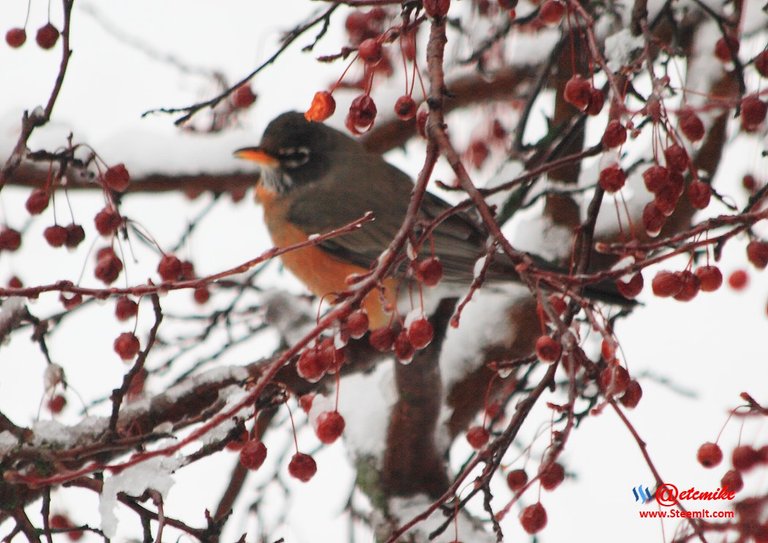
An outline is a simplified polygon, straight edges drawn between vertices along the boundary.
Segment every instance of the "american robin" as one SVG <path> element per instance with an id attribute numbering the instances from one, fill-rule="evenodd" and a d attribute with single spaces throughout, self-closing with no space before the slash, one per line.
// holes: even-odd
<path id="1" fill-rule="evenodd" d="M 366 272 L 387 247 L 403 222 L 414 185 L 409 176 L 377 155 L 369 152 L 356 140 L 325 124 L 307 121 L 302 113 L 288 111 L 274 119 L 266 128 L 259 146 L 236 150 L 235 156 L 259 163 L 261 176 L 256 188 L 256 196 L 263 206 L 265 221 L 275 246 L 282 247 L 307 240 L 310 234 L 327 232 L 358 219 L 367 211 L 372 211 L 375 219 L 352 233 L 336 237 L 310 247 L 288 252 L 281 257 L 284 264 L 317 296 L 327 298 L 349 289 L 347 276 Z M 478 259 L 487 253 L 487 233 L 480 222 L 468 213 L 455 213 L 438 225 L 425 247 L 443 263 L 443 283 L 469 285 Z M 386 306 L 395 304 L 400 281 L 407 275 L 403 265 L 394 276 L 386 281 L 381 290 L 369 293 L 363 304 L 368 313 L 372 329 L 386 325 L 390 319 Z M 422 203 L 420 219 L 426 224 L 451 206 L 433 194 L 427 193 Z M 510 260 L 500 254 L 492 267 L 491 279 L 513 281 L 519 279 Z"/>

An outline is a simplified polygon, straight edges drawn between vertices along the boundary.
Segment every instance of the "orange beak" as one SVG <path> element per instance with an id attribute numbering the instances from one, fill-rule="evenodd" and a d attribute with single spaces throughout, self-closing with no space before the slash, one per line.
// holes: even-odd
<path id="1" fill-rule="evenodd" d="M 233 154 L 237 158 L 243 159 L 254 162 L 265 167 L 275 167 L 279 165 L 279 160 L 260 147 L 249 147 L 236 150 Z"/>

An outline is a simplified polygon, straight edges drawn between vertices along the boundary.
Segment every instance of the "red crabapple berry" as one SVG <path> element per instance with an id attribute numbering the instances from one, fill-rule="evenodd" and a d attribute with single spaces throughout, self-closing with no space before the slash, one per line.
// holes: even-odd
<path id="1" fill-rule="evenodd" d="M 619 400 L 626 408 L 633 409 L 638 405 L 642 397 L 642 386 L 634 379 L 629 382 L 626 390 Z"/>
<path id="2" fill-rule="evenodd" d="M 43 212 L 49 206 L 49 195 L 47 191 L 43 189 L 35 189 L 30 194 L 25 203 L 25 206 L 28 212 L 32 215 L 37 215 Z"/>
<path id="3" fill-rule="evenodd" d="M 128 187 L 130 183 L 130 176 L 128 171 L 123 163 L 120 163 L 108 168 L 103 175 L 103 181 L 106 187 L 117 192 L 124 192 Z"/>
<path id="4" fill-rule="evenodd" d="M 558 0 L 547 0 L 541 5 L 538 17 L 540 21 L 546 25 L 557 25 L 561 20 L 565 12 L 565 6 Z"/>
<path id="5" fill-rule="evenodd" d="M 401 330 L 394 340 L 394 351 L 397 359 L 403 363 L 409 363 L 412 359 L 415 353 L 415 349 L 408 336 L 408 332 L 405 330 Z"/>
<path id="6" fill-rule="evenodd" d="M 535 349 L 537 357 L 543 362 L 550 363 L 556 362 L 560 357 L 562 350 L 562 345 L 550 336 L 540 336 L 535 343 Z"/>
<path id="7" fill-rule="evenodd" d="M 382 327 L 384 328 L 379 328 L 372 331 L 369 336 L 369 344 L 375 349 L 380 352 L 387 352 L 392 350 L 395 339 L 395 333 L 388 327 Z"/>
<path id="8" fill-rule="evenodd" d="M 701 140 L 704 137 L 705 131 L 703 123 L 697 114 L 690 108 L 687 107 L 682 109 L 678 113 L 678 119 L 681 132 L 682 132 L 689 141 L 694 142 Z"/>
<path id="9" fill-rule="evenodd" d="M 45 239 L 48 244 L 53 247 L 61 247 L 66 243 L 67 239 L 67 229 L 59 225 L 55 225 L 45 228 L 43 234 Z"/>
<path id="10" fill-rule="evenodd" d="M 508 472 L 506 479 L 508 487 L 513 491 L 517 491 L 523 488 L 527 484 L 528 480 L 528 475 L 524 469 L 516 469 Z"/>
<path id="11" fill-rule="evenodd" d="M 66 399 L 62 394 L 58 394 L 53 396 L 48 400 L 46 405 L 48 409 L 51 413 L 56 414 L 60 413 L 66 405 Z"/>
<path id="12" fill-rule="evenodd" d="M 138 353 L 140 349 L 140 343 L 138 338 L 132 332 L 123 332 L 115 340 L 113 346 L 115 352 L 119 355 L 122 360 L 127 361 L 132 360 Z"/>
<path id="13" fill-rule="evenodd" d="M 722 488 L 726 489 L 731 492 L 738 492 L 742 490 L 744 486 L 743 479 L 739 471 L 734 469 L 733 469 L 726 472 L 722 478 L 720 482 Z"/>
<path id="14" fill-rule="evenodd" d="M 728 280 L 729 286 L 733 289 L 738 291 L 742 290 L 747 286 L 749 279 L 747 272 L 743 270 L 735 270 L 729 275 Z"/>
<path id="15" fill-rule="evenodd" d="M 747 246 L 746 251 L 748 259 L 757 269 L 765 269 L 768 265 L 768 242 L 763 241 L 753 240 Z"/>
<path id="16" fill-rule="evenodd" d="M 407 330 L 408 339 L 413 347 L 416 349 L 422 349 L 428 346 L 431 342 L 434 336 L 434 330 L 432 324 L 427 319 L 422 317 L 411 322 Z"/>
<path id="17" fill-rule="evenodd" d="M 316 382 L 324 375 L 328 367 L 323 363 L 316 348 L 307 348 L 301 354 L 296 364 L 296 369 L 299 376 L 304 379 L 310 382 Z"/>
<path id="18" fill-rule="evenodd" d="M 687 302 L 693 299 L 698 293 L 700 289 L 700 279 L 692 272 L 688 270 L 683 270 L 685 271 L 679 272 L 679 276 L 682 283 L 682 288 L 674 297 L 675 300 Z"/>
<path id="19" fill-rule="evenodd" d="M 741 113 L 741 127 L 747 132 L 755 132 L 764 121 L 768 112 L 768 104 L 760 100 L 757 95 L 752 94 L 743 98 L 740 105 Z"/>
<path id="20" fill-rule="evenodd" d="M 122 223 L 122 219 L 115 208 L 109 205 L 108 205 L 95 215 L 94 220 L 95 226 L 100 235 L 107 237 L 115 233 Z"/>
<path id="21" fill-rule="evenodd" d="M 723 280 L 722 274 L 717 266 L 709 265 L 699 267 L 695 270 L 695 274 L 699 277 L 700 283 L 700 289 L 705 292 L 712 292 L 718 290 L 722 284 Z"/>
<path id="22" fill-rule="evenodd" d="M 7 31 L 5 38 L 8 45 L 13 48 L 18 48 L 22 46 L 25 42 L 27 37 L 25 29 L 21 28 L 13 28 Z"/>
<path id="23" fill-rule="evenodd" d="M 600 89 L 593 89 L 589 91 L 589 103 L 587 106 L 587 115 L 593 115 L 591 116 L 599 115 L 602 110 L 605 103 L 605 97 Z"/>
<path id="24" fill-rule="evenodd" d="M 414 99 L 408 95 L 401 95 L 396 101 L 394 107 L 394 112 L 399 119 L 403 121 L 408 121 L 416 117 L 418 107 Z"/>
<path id="25" fill-rule="evenodd" d="M 416 276 L 425 286 L 432 287 L 438 284 L 442 278 L 443 274 L 443 267 L 439 257 L 434 256 L 421 261 L 416 266 Z"/>
<path id="26" fill-rule="evenodd" d="M 257 97 L 249 84 L 243 84 L 233 91 L 231 99 L 233 106 L 238 109 L 245 109 L 251 106 L 256 101 Z"/>
<path id="27" fill-rule="evenodd" d="M 115 311 L 115 316 L 120 321 L 125 321 L 136 316 L 138 312 L 138 304 L 126 296 L 121 296 L 116 300 Z"/>
<path id="28" fill-rule="evenodd" d="M 196 303 L 200 305 L 203 305 L 209 301 L 210 297 L 210 291 L 207 286 L 203 285 L 204 286 L 199 286 L 194 289 L 193 294 L 193 298 Z"/>
<path id="29" fill-rule="evenodd" d="M 630 277 L 626 282 L 622 278 L 617 280 L 616 285 L 617 289 L 622 296 L 629 299 L 633 299 L 637 297 L 643 289 L 644 283 L 644 279 L 641 273 L 637 272 Z"/>
<path id="30" fill-rule="evenodd" d="M 664 149 L 664 153 L 666 165 L 669 170 L 679 172 L 683 172 L 689 167 L 689 158 L 685 149 L 676 143 Z"/>
<path id="31" fill-rule="evenodd" d="M 689 185 L 687 192 L 688 199 L 692 206 L 697 209 L 705 209 L 709 204 L 711 197 L 711 187 L 702 181 L 696 180 Z"/>
<path id="32" fill-rule="evenodd" d="M 585 110 L 589 104 L 591 96 L 592 85 L 580 75 L 576 74 L 569 79 L 564 88 L 564 100 L 580 110 Z"/>
<path id="33" fill-rule="evenodd" d="M 599 384 L 606 396 L 619 396 L 625 392 L 631 379 L 628 372 L 623 366 L 616 364 L 611 364 L 602 370 L 599 376 Z"/>
<path id="34" fill-rule="evenodd" d="M 296 452 L 292 457 L 289 463 L 288 470 L 291 476 L 303 482 L 308 482 L 315 474 L 317 470 L 317 466 L 315 460 L 308 454 Z"/>
<path id="35" fill-rule="evenodd" d="M 319 346 L 318 353 L 320 357 L 320 362 L 326 369 L 329 373 L 334 373 L 343 365 L 346 360 L 346 354 L 344 349 L 337 349 L 333 339 L 329 337 L 322 340 Z"/>
<path id="36" fill-rule="evenodd" d="M 627 133 L 626 128 L 622 125 L 620 121 L 614 119 L 609 122 L 603 135 L 602 140 L 603 145 L 607 148 L 613 148 L 618 147 L 626 141 L 627 137 Z"/>
<path id="37" fill-rule="evenodd" d="M 315 431 L 317 436 L 322 443 L 326 444 L 330 444 L 334 442 L 340 437 L 344 430 L 345 426 L 345 421 L 342 415 L 337 411 L 328 411 L 320 414 L 317 419 Z"/>
<path id="38" fill-rule="evenodd" d="M 760 53 L 754 58 L 754 64 L 755 68 L 762 77 L 768 78 L 768 50 L 765 50 Z"/>
<path id="39" fill-rule="evenodd" d="M 178 279 L 182 272 L 182 263 L 175 255 L 166 254 L 161 257 L 157 269 L 157 271 L 163 281 L 174 281 Z"/>
<path id="40" fill-rule="evenodd" d="M 721 448 L 716 443 L 710 442 L 706 442 L 700 446 L 697 452 L 697 460 L 704 468 L 713 468 L 720 464 L 723 458 L 723 454 Z"/>
<path id="41" fill-rule="evenodd" d="M 643 225 L 648 235 L 655 238 L 660 232 L 666 220 L 666 217 L 662 211 L 654 201 L 647 203 L 643 210 L 642 217 Z"/>
<path id="42" fill-rule="evenodd" d="M 761 461 L 760 455 L 756 449 L 749 445 L 741 445 L 733 449 L 731 458 L 734 469 L 738 470 L 740 472 L 747 471 L 753 468 L 753 467 Z"/>
<path id="43" fill-rule="evenodd" d="M 368 131 L 373 126 L 377 113 L 377 108 L 371 96 L 366 93 L 355 98 L 351 104 L 346 118 L 345 125 L 353 134 L 358 135 Z"/>
<path id="44" fill-rule="evenodd" d="M 659 165 L 653 165 L 645 170 L 642 175 L 644 180 L 644 183 L 648 191 L 652 193 L 656 193 L 669 183 L 669 172 L 667 168 Z"/>
<path id="45" fill-rule="evenodd" d="M 374 66 L 382 60 L 383 52 L 382 44 L 376 38 L 368 38 L 361 42 L 358 48 L 358 54 L 361 60 L 362 60 L 369 65 Z"/>
<path id="46" fill-rule="evenodd" d="M 736 38 L 728 36 L 729 37 L 722 37 L 718 39 L 715 45 L 714 52 L 715 56 L 722 62 L 730 62 L 734 56 L 737 55 L 740 48 L 740 43 Z"/>
<path id="47" fill-rule="evenodd" d="M 613 164 L 600 171 L 598 182 L 601 188 L 607 192 L 612 193 L 619 191 L 624 185 L 626 181 L 626 174 L 617 164 Z"/>
<path id="48" fill-rule="evenodd" d="M 69 248 L 74 248 L 78 246 L 85 238 L 85 232 L 82 226 L 73 222 L 65 227 L 67 235 L 67 240 L 66 238 L 65 245 Z"/>
<path id="49" fill-rule="evenodd" d="M 119 276 L 123 269 L 123 263 L 111 248 L 106 248 L 107 250 L 102 252 L 98 258 L 94 272 L 95 277 L 108 285 L 114 282 Z"/>
<path id="50" fill-rule="evenodd" d="M 677 273 L 666 271 L 659 271 L 654 278 L 652 282 L 652 290 L 654 294 L 659 297 L 671 297 L 677 295 L 683 288 L 681 277 Z"/>
<path id="51" fill-rule="evenodd" d="M 466 437 L 469 444 L 476 450 L 480 450 L 488 443 L 490 436 L 489 432 L 482 426 L 473 426 L 467 430 Z"/>
<path id="52" fill-rule="evenodd" d="M 263 442 L 257 439 L 249 439 L 243 446 L 239 454 L 239 461 L 242 466 L 250 470 L 258 470 L 266 459 L 267 453 L 267 449 Z"/>
<path id="53" fill-rule="evenodd" d="M 20 232 L 10 227 L 3 227 L 0 231 L 0 250 L 15 251 L 20 247 L 22 241 Z"/>
<path id="54" fill-rule="evenodd" d="M 335 101 L 331 93 L 327 91 L 317 91 L 314 96 L 311 104 L 309 108 L 305 113 L 305 120 L 312 122 L 321 122 L 332 116 L 335 111 L 336 105 Z"/>
<path id="55" fill-rule="evenodd" d="M 9 279 L 7 284 L 8 288 L 23 288 L 23 284 L 21 280 L 18 276 L 14 275 Z"/>
<path id="56" fill-rule="evenodd" d="M 441 18 L 446 16 L 448 11 L 450 7 L 450 0 L 423 0 L 423 6 L 424 10 L 429 17 L 436 18 Z"/>
<path id="57" fill-rule="evenodd" d="M 346 326 L 350 336 L 354 339 L 362 338 L 369 329 L 369 318 L 365 309 L 360 308 L 351 312 L 346 321 Z"/>
<path id="58" fill-rule="evenodd" d="M 49 22 L 37 30 L 36 39 L 37 44 L 42 48 L 47 50 L 54 48 L 59 36 L 59 31 L 54 25 Z"/>
<path id="59" fill-rule="evenodd" d="M 314 400 L 315 394 L 311 393 L 306 393 L 308 394 L 304 394 L 298 398 L 298 403 L 301 408 L 305 413 L 309 413 L 311 409 Z"/>
<path id="60" fill-rule="evenodd" d="M 522 526 L 527 533 L 532 535 L 541 531 L 547 525 L 547 514 L 545 509 L 541 503 L 539 502 L 528 506 L 522 511 L 519 518 Z"/>
<path id="61" fill-rule="evenodd" d="M 565 475 L 565 471 L 562 465 L 557 462 L 552 462 L 543 468 L 540 473 L 540 482 L 542 487 L 547 490 L 553 490 L 563 482 Z"/>

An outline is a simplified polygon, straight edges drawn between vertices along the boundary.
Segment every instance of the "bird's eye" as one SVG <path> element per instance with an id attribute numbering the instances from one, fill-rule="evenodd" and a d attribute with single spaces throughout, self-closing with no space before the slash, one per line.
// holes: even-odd
<path id="1" fill-rule="evenodd" d="M 294 169 L 306 164 L 310 157 L 309 149 L 305 147 L 296 147 L 294 148 L 284 148 L 279 150 L 278 157 L 283 166 L 288 169 Z"/>

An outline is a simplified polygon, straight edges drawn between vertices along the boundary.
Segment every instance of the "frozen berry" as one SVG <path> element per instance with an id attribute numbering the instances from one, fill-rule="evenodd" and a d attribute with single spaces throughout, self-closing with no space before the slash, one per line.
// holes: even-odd
<path id="1" fill-rule="evenodd" d="M 545 509 L 538 501 L 537 503 L 527 506 L 520 515 L 519 519 L 524 530 L 529 534 L 534 534 L 539 532 L 547 525 L 547 514 Z"/>
<path id="2" fill-rule="evenodd" d="M 49 399 L 47 403 L 47 407 L 50 412 L 56 414 L 60 413 L 66 405 L 66 398 L 60 394 L 56 394 Z"/>
<path id="3" fill-rule="evenodd" d="M 625 392 L 631 379 L 627 370 L 622 366 L 618 364 L 610 364 L 602 370 L 599 376 L 599 384 L 606 396 L 619 396 Z"/>
<path id="4" fill-rule="evenodd" d="M 732 452 L 732 463 L 734 468 L 740 472 L 747 471 L 751 469 L 760 462 L 761 458 L 757 450 L 753 447 L 749 445 L 741 445 L 734 448 Z"/>
<path id="5" fill-rule="evenodd" d="M 108 168 L 103 175 L 103 181 L 106 187 L 117 192 L 124 192 L 128 187 L 130 183 L 130 176 L 128 171 L 123 163 L 120 163 Z"/>
<path id="6" fill-rule="evenodd" d="M 95 277 L 108 285 L 114 282 L 123 270 L 123 264 L 112 248 L 111 247 L 107 250 L 100 253 L 102 254 L 98 257 L 94 273 Z"/>
<path id="7" fill-rule="evenodd" d="M 303 453 L 295 453 L 292 457 L 289 463 L 288 470 L 291 476 L 303 482 L 308 482 L 315 474 L 317 470 L 317 466 L 315 461 L 310 455 Z"/>
<path id="8" fill-rule="evenodd" d="M 335 111 L 336 105 L 335 101 L 331 93 L 327 91 L 319 91 L 315 93 L 309 109 L 305 113 L 306 120 L 313 122 L 321 122 L 332 116 Z"/>
<path id="9" fill-rule="evenodd" d="M 537 357 L 543 362 L 549 363 L 556 362 L 560 357 L 562 350 L 562 344 L 549 336 L 540 336 L 535 343 L 535 349 Z"/>
<path id="10" fill-rule="evenodd" d="M 298 402 L 301 408 L 305 413 L 309 413 L 312 407 L 315 395 L 312 393 L 307 393 L 299 397 Z"/>
<path id="11" fill-rule="evenodd" d="M 73 222 L 65 227 L 67 236 L 65 244 L 69 248 L 74 248 L 78 246 L 85 238 L 85 232 L 82 226 Z"/>
<path id="12" fill-rule="evenodd" d="M 698 277 L 700 281 L 700 289 L 705 292 L 711 292 L 719 289 L 723 281 L 723 277 L 718 267 L 711 265 L 706 265 L 700 267 L 695 270 L 695 273 Z"/>
<path id="13" fill-rule="evenodd" d="M 132 332 L 123 332 L 115 340 L 113 346 L 114 350 L 120 357 L 122 359 L 126 361 L 133 359 L 138 353 L 140 349 L 140 343 L 138 338 Z"/>
<path id="14" fill-rule="evenodd" d="M 438 284 L 442 278 L 443 274 L 443 267 L 439 257 L 431 257 L 419 262 L 416 266 L 416 275 L 419 281 L 420 281 L 426 286 L 432 287 Z"/>
<path id="15" fill-rule="evenodd" d="M 193 298 L 196 303 L 200 305 L 204 305 L 209 301 L 210 297 L 210 290 L 206 285 L 202 285 L 195 288 L 193 292 Z"/>
<path id="16" fill-rule="evenodd" d="M 368 38 L 361 42 L 358 48 L 358 54 L 364 62 L 370 65 L 376 65 L 381 61 L 383 54 L 383 48 L 381 42 L 374 38 Z"/>
<path id="17" fill-rule="evenodd" d="M 722 488 L 726 489 L 731 492 L 738 492 L 742 490 L 744 486 L 743 479 L 739 471 L 734 469 L 733 469 L 726 472 L 723 476 L 720 482 Z"/>
<path id="18" fill-rule="evenodd" d="M 304 379 L 311 382 L 316 382 L 324 375 L 328 368 L 320 358 L 318 350 L 314 348 L 307 348 L 301 354 L 296 364 L 296 369 L 299 376 Z"/>
<path id="19" fill-rule="evenodd" d="M 620 401 L 625 407 L 632 409 L 636 407 L 642 397 L 642 387 L 637 381 L 633 379 L 629 383 L 623 395 L 621 396 Z"/>
<path id="20" fill-rule="evenodd" d="M 678 293 L 674 295 L 674 299 L 680 301 L 690 301 L 697 295 L 700 289 L 700 278 L 692 272 L 688 270 L 684 270 L 678 274 L 682 284 L 682 288 Z"/>
<path id="21" fill-rule="evenodd" d="M 434 336 L 434 332 L 432 324 L 425 318 L 420 318 L 411 322 L 408 328 L 408 338 L 412 346 L 416 349 L 422 349 L 430 344 Z"/>
<path id="22" fill-rule="evenodd" d="M 768 78 L 768 50 L 764 50 L 756 56 L 754 60 L 754 64 L 755 68 L 762 77 Z"/>
<path id="23" fill-rule="evenodd" d="M 743 289 L 747 286 L 749 279 L 747 272 L 743 270 L 735 270 L 729 275 L 728 280 L 729 286 L 733 289 L 738 291 Z"/>
<path id="24" fill-rule="evenodd" d="M 588 107 L 591 96 L 592 86 L 590 82 L 586 80 L 580 75 L 576 74 L 569 79 L 564 88 L 564 97 L 565 101 L 573 105 L 578 109 L 583 110 Z"/>
<path id="25" fill-rule="evenodd" d="M 600 171 L 598 182 L 601 188 L 607 192 L 612 193 L 616 192 L 622 188 L 626 181 L 626 174 L 617 164 L 613 164 Z"/>
<path id="26" fill-rule="evenodd" d="M 355 98 L 351 103 L 345 123 L 346 126 L 353 134 L 358 135 L 368 131 L 373 126 L 377 113 L 377 106 L 369 94 L 364 94 Z"/>
<path id="27" fill-rule="evenodd" d="M 741 124 L 743 129 L 747 132 L 755 132 L 764 121 L 768 112 L 768 103 L 761 101 L 758 96 L 753 94 L 742 99 L 740 107 L 741 109 Z"/>
<path id="28" fill-rule="evenodd" d="M 681 146 L 677 144 L 673 144 L 666 148 L 664 151 L 666 165 L 669 170 L 679 172 L 683 172 L 688 168 L 689 162 L 689 158 L 685 149 Z"/>
<path id="29" fill-rule="evenodd" d="M 723 36 L 716 41 L 714 52 L 716 57 L 723 62 L 729 62 L 738 54 L 740 47 L 740 43 L 736 38 L 729 36 Z"/>
<path id="30" fill-rule="evenodd" d="M 245 109 L 251 106 L 256 101 L 257 97 L 251 88 L 249 84 L 243 84 L 233 91 L 231 98 L 233 106 L 238 109 Z"/>
<path id="31" fill-rule="evenodd" d="M 525 470 L 521 469 L 516 469 L 509 472 L 506 477 L 507 483 L 510 489 L 514 491 L 517 491 L 521 489 L 527 484 L 528 480 L 528 476 Z"/>
<path id="32" fill-rule="evenodd" d="M 609 122 L 603 135 L 602 140 L 603 145 L 607 148 L 611 148 L 618 147 L 626 141 L 627 137 L 627 133 L 626 128 L 622 125 L 620 121 L 614 119 Z"/>
<path id="33" fill-rule="evenodd" d="M 336 441 L 343 432 L 345 425 L 345 421 L 341 414 L 337 411 L 328 411 L 320 414 L 317 418 L 315 432 L 320 441 L 325 444 L 330 444 Z"/>
<path id="34" fill-rule="evenodd" d="M 541 22 L 547 25 L 554 25 L 559 24 L 565 12 L 565 6 L 558 0 L 547 0 L 541 5 L 538 17 Z"/>
<path id="35" fill-rule="evenodd" d="M 398 118 L 404 121 L 407 121 L 415 118 L 417 110 L 417 105 L 414 99 L 408 95 L 402 95 L 396 100 L 394 108 L 395 113 Z"/>
<path id="36" fill-rule="evenodd" d="M 364 336 L 369 327 L 369 320 L 368 315 L 365 309 L 360 308 L 352 311 L 346 320 L 346 326 L 350 336 L 354 339 L 358 339 Z"/>
<path id="37" fill-rule="evenodd" d="M 15 251 L 19 249 L 22 240 L 20 232 L 10 227 L 3 227 L 0 231 L 0 250 Z"/>
<path id="38" fill-rule="evenodd" d="M 710 442 L 706 442 L 700 446 L 697 452 L 697 460 L 704 468 L 713 468 L 720 464 L 723 458 L 723 454 L 721 448 L 716 443 Z"/>
<path id="39" fill-rule="evenodd" d="M 115 311 L 116 318 L 121 321 L 125 321 L 136 316 L 138 312 L 138 304 L 126 296 L 121 296 L 116 300 Z"/>
<path id="40" fill-rule="evenodd" d="M 755 240 L 751 240 L 746 249 L 748 259 L 757 269 L 765 269 L 768 264 L 768 242 Z"/>
<path id="41" fill-rule="evenodd" d="M 95 227 L 102 236 L 112 236 L 120 226 L 122 222 L 121 218 L 116 209 L 112 206 L 108 205 L 97 213 L 94 218 Z"/>
<path id="42" fill-rule="evenodd" d="M 54 47 L 59 37 L 59 31 L 54 25 L 49 22 L 37 30 L 36 37 L 36 41 L 39 46 L 44 49 L 50 49 Z"/>
<path id="43" fill-rule="evenodd" d="M 669 172 L 667 168 L 659 165 L 653 165 L 645 170 L 642 175 L 647 190 L 652 193 L 656 193 L 669 183 Z"/>
<path id="44" fill-rule="evenodd" d="M 371 331 L 369 338 L 369 344 L 375 349 L 380 352 L 388 352 L 392 349 L 395 338 L 394 332 L 388 327 L 384 327 Z"/>
<path id="45" fill-rule="evenodd" d="M 415 349 L 408 336 L 408 332 L 404 329 L 399 332 L 399 333 L 394 339 L 394 350 L 396 357 L 400 362 L 409 363 L 412 359 L 415 353 Z"/>
<path id="46" fill-rule="evenodd" d="M 616 285 L 617 289 L 621 295 L 629 299 L 633 299 L 637 297 L 643 289 L 644 283 L 644 279 L 641 273 L 637 272 L 627 279 L 621 278 L 616 281 Z"/>
<path id="47" fill-rule="evenodd" d="M 655 296 L 662 297 L 672 297 L 678 294 L 682 290 L 683 286 L 681 278 L 677 273 L 666 271 L 659 271 L 655 276 L 652 282 L 652 289 Z"/>
<path id="48" fill-rule="evenodd" d="M 709 204 L 711 197 L 711 188 L 708 184 L 698 180 L 695 180 L 689 186 L 687 192 L 688 199 L 692 206 L 697 209 L 705 209 Z"/>
<path id="49" fill-rule="evenodd" d="M 705 131 L 703 123 L 697 114 L 690 108 L 687 107 L 680 110 L 678 114 L 678 119 L 681 132 L 685 135 L 687 139 L 693 142 L 699 141 L 704 137 Z"/>
<path id="50" fill-rule="evenodd" d="M 562 465 L 557 462 L 552 462 L 545 466 L 540 472 L 540 482 L 542 487 L 547 490 L 553 490 L 563 482 L 565 475 L 565 471 Z"/>
<path id="51" fill-rule="evenodd" d="M 176 256 L 168 254 L 164 254 L 161 258 L 157 267 L 157 271 L 163 281 L 173 281 L 178 280 L 182 272 L 182 262 Z"/>
<path id="52" fill-rule="evenodd" d="M 33 215 L 37 215 L 43 212 L 49 206 L 49 194 L 43 189 L 35 189 L 30 194 L 25 203 L 25 206 L 28 212 Z"/>
<path id="53" fill-rule="evenodd" d="M 8 45 L 13 48 L 18 48 L 22 46 L 25 42 L 27 37 L 25 29 L 21 28 L 13 28 L 7 31 L 5 38 Z"/>
<path id="54" fill-rule="evenodd" d="M 479 450 L 483 448 L 488 443 L 490 436 L 489 432 L 482 426 L 474 426 L 469 428 L 466 434 L 466 438 L 468 442 L 474 449 Z"/>
<path id="55" fill-rule="evenodd" d="M 267 449 L 263 442 L 257 439 L 251 439 L 244 444 L 239 454 L 239 460 L 241 465 L 247 469 L 251 470 L 255 470 L 259 469 L 265 460 L 267 455 Z"/>

